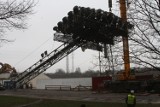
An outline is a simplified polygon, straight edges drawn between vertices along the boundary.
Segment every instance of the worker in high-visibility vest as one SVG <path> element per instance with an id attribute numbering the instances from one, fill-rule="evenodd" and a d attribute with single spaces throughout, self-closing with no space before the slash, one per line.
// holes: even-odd
<path id="1" fill-rule="evenodd" d="M 127 107 L 135 107 L 136 103 L 136 96 L 134 94 L 134 90 L 131 90 L 129 94 L 127 95 L 126 100 Z"/>

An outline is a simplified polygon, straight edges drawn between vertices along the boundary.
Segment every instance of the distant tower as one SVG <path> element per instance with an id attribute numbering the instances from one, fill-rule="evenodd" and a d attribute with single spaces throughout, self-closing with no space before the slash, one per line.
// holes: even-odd
<path id="1" fill-rule="evenodd" d="M 72 52 L 72 72 L 74 72 L 74 52 Z"/>
<path id="2" fill-rule="evenodd" d="M 69 55 L 67 55 L 66 58 L 66 71 L 68 74 L 70 70 L 69 67 L 70 63 L 69 65 Z M 72 70 L 70 71 L 74 72 L 74 52 L 72 52 Z"/>
<path id="3" fill-rule="evenodd" d="M 66 58 L 66 72 L 69 73 L 69 55 L 67 55 Z"/>

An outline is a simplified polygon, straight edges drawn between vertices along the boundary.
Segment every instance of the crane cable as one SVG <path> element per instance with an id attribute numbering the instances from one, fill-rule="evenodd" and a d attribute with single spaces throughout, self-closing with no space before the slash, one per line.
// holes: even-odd
<path id="1" fill-rule="evenodd" d="M 14 65 L 15 66 L 19 64 L 29 57 L 30 56 L 39 49 L 47 42 L 52 38 L 54 37 L 52 36 L 50 37 L 39 46 L 36 48 L 23 58 Z"/>

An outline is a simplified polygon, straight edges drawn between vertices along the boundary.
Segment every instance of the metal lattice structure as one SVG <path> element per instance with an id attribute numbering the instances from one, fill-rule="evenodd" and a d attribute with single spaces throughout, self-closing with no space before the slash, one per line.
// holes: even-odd
<path id="1" fill-rule="evenodd" d="M 24 84 L 28 82 L 37 76 L 45 71 L 56 63 L 58 62 L 66 56 L 77 49 L 78 48 L 84 44 L 84 43 L 82 40 L 81 42 L 79 38 L 78 38 L 73 41 L 68 42 L 67 44 L 65 43 L 57 48 L 58 49 L 53 50 L 52 52 L 48 54 L 37 62 L 31 66 L 23 72 L 16 77 L 11 80 L 14 81 L 15 81 L 16 87 L 17 88 L 21 87 Z"/>

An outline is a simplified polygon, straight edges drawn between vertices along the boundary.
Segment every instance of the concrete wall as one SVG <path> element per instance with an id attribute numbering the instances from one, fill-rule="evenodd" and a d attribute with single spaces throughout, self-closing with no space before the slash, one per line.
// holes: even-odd
<path id="1" fill-rule="evenodd" d="M 73 88 L 74 88 L 80 85 L 83 86 L 92 86 L 92 78 L 62 78 L 60 79 L 47 79 L 49 80 L 44 79 L 46 80 L 42 79 L 37 81 L 36 86 L 37 89 L 45 89 L 45 85 L 70 85 L 72 89 Z"/>

